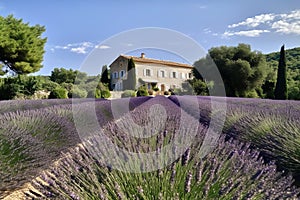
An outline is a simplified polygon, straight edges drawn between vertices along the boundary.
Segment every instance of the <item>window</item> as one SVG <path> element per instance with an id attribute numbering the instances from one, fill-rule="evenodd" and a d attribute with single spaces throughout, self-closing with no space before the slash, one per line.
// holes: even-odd
<path id="1" fill-rule="evenodd" d="M 125 76 L 125 71 L 123 70 L 121 70 L 119 74 L 119 77 L 122 78 Z"/>
<path id="2" fill-rule="evenodd" d="M 151 70 L 150 69 L 146 69 L 146 76 L 151 76 Z"/>
<path id="3" fill-rule="evenodd" d="M 174 70 L 171 74 L 172 79 L 173 78 L 177 78 L 177 72 L 174 72 Z"/>
<path id="4" fill-rule="evenodd" d="M 116 78 L 114 79 L 118 78 L 118 72 L 114 72 L 113 74 L 113 78 Z"/>
<path id="5" fill-rule="evenodd" d="M 192 77 L 192 73 L 188 73 L 188 78 L 191 79 Z"/>
<path id="6" fill-rule="evenodd" d="M 167 77 L 166 71 L 162 69 L 158 70 L 158 77 L 163 77 L 161 78 Z"/>

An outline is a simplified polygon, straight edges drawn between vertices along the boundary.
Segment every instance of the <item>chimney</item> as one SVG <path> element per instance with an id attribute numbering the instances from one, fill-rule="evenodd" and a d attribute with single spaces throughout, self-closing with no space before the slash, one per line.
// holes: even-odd
<path id="1" fill-rule="evenodd" d="M 141 58 L 145 58 L 145 53 L 141 53 Z"/>

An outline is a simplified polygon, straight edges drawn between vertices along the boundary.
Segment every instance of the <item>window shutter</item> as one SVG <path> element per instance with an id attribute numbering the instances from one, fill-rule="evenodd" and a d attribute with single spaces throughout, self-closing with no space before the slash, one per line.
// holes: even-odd
<path id="1" fill-rule="evenodd" d="M 146 69 L 143 69 L 143 75 L 146 76 Z"/>
<path id="2" fill-rule="evenodd" d="M 175 72 L 176 78 L 178 78 L 178 72 Z"/>
<path id="3" fill-rule="evenodd" d="M 160 74 L 161 71 L 159 69 L 157 72 L 157 77 L 161 77 Z"/>
<path id="4" fill-rule="evenodd" d="M 180 78 L 185 79 L 185 75 L 182 71 L 181 76 L 182 77 Z"/>
<path id="5" fill-rule="evenodd" d="M 150 76 L 153 76 L 153 69 L 150 69 Z"/>

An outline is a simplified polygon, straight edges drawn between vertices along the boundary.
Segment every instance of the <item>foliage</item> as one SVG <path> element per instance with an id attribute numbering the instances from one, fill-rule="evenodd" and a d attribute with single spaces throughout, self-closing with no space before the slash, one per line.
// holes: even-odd
<path id="1" fill-rule="evenodd" d="M 102 82 L 99 82 L 95 90 L 95 98 L 100 98 L 97 96 L 102 95 L 99 97 L 104 98 L 109 98 L 111 95 L 107 84 L 103 84 Z"/>
<path id="2" fill-rule="evenodd" d="M 102 90 L 101 93 L 101 98 L 109 98 L 111 95 L 110 91 L 108 89 L 106 90 Z"/>
<path id="3" fill-rule="evenodd" d="M 76 84 L 80 84 L 81 82 L 85 82 L 86 78 L 87 78 L 87 74 L 83 72 L 81 72 L 77 70 L 70 69 L 68 70 L 64 68 L 54 68 L 54 69 L 51 73 L 50 80 L 59 84 L 64 83 L 73 83 L 73 85 L 76 81 Z"/>
<path id="4" fill-rule="evenodd" d="M 142 86 L 138 88 L 137 93 L 136 92 L 137 97 L 142 96 L 149 96 L 148 89 L 144 86 Z"/>
<path id="5" fill-rule="evenodd" d="M 294 49 L 289 49 L 285 50 L 286 56 L 287 79 L 288 97 L 290 99 L 300 100 L 300 95 L 297 91 L 300 89 L 299 84 L 300 86 L 300 61 L 299 63 L 300 57 L 300 48 L 292 48 Z M 272 53 L 266 54 L 266 58 L 270 71 L 269 73 L 271 73 L 273 78 L 269 79 L 266 79 L 267 84 L 268 86 L 270 81 L 274 86 L 266 91 L 269 94 L 273 92 L 275 87 L 276 77 L 276 73 L 278 66 L 278 61 L 280 58 L 280 52 L 274 52 Z M 271 96 L 267 98 L 272 98 L 272 96 Z M 274 95 L 273 93 L 273 97 L 274 99 Z"/>
<path id="6" fill-rule="evenodd" d="M 123 81 L 123 86 L 125 90 L 135 90 L 136 88 L 137 81 L 136 79 L 136 75 L 135 64 L 133 58 L 130 58 L 128 61 L 127 72 L 127 76 L 126 74 L 127 78 L 124 80 Z"/>
<path id="7" fill-rule="evenodd" d="M 155 92 L 159 91 L 159 89 L 156 85 L 153 89 Z"/>
<path id="8" fill-rule="evenodd" d="M 73 86 L 68 94 L 68 97 L 71 98 L 86 98 L 87 96 L 87 91 L 79 88 L 77 85 L 73 85 Z"/>
<path id="9" fill-rule="evenodd" d="M 11 77 L 3 78 L 1 79 L 0 90 L 0 99 L 3 100 L 7 100 L 22 96 L 25 98 L 30 98 L 37 91 L 42 89 L 43 78 L 39 76 L 33 76 L 19 75 L 15 77 Z"/>
<path id="10" fill-rule="evenodd" d="M 31 26 L 27 23 L 23 23 L 22 19 L 17 19 L 12 16 L 14 15 L 10 15 L 5 18 L 5 17 L 0 16 L 0 75 L 3 75 L 9 72 L 13 74 L 27 74 L 39 71 L 42 66 L 43 56 L 44 52 L 44 46 L 47 39 L 41 37 L 42 33 L 46 30 L 44 27 L 39 25 Z"/>
<path id="11" fill-rule="evenodd" d="M 67 89 L 60 87 L 58 87 L 54 89 L 50 92 L 49 99 L 64 99 L 68 98 L 68 93 Z"/>
<path id="12" fill-rule="evenodd" d="M 284 100 L 288 98 L 287 89 L 287 84 L 286 59 L 284 47 L 284 44 L 281 48 L 279 61 L 277 77 L 277 80 L 275 88 L 274 95 L 275 99 L 277 99 Z"/>
<path id="13" fill-rule="evenodd" d="M 132 90 L 125 90 L 121 95 L 122 98 L 131 97 L 136 97 L 136 91 Z"/>
<path id="14" fill-rule="evenodd" d="M 199 95 L 206 96 L 209 94 L 208 89 L 208 88 L 205 82 L 200 79 L 197 79 L 195 78 L 190 81 L 190 82 L 192 86 L 195 93 L 195 94 Z"/>
<path id="15" fill-rule="evenodd" d="M 105 64 L 102 69 L 101 77 L 100 82 L 104 84 L 109 85 L 110 83 L 109 75 L 107 66 Z"/>
<path id="16" fill-rule="evenodd" d="M 257 88 L 260 88 L 263 83 L 265 76 L 265 66 L 266 68 L 265 57 L 259 52 L 255 51 L 251 51 L 250 45 L 240 44 L 236 47 L 230 47 L 224 46 L 212 48 L 209 51 L 209 55 L 195 62 L 193 72 L 194 77 L 203 81 L 208 82 L 213 81 L 213 74 L 210 74 L 210 70 L 213 65 L 213 61 L 215 63 L 223 79 L 226 92 L 227 96 L 235 96 L 244 97 L 248 91 L 251 91 Z M 201 74 L 201 71 L 207 73 L 210 79 L 204 79 Z M 205 87 L 200 83 L 196 85 L 201 85 L 200 89 Z"/>

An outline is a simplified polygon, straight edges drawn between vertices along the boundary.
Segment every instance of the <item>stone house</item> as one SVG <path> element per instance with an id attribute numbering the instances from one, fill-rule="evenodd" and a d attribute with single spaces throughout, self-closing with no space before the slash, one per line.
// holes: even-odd
<path id="1" fill-rule="evenodd" d="M 144 85 L 149 89 L 156 87 L 158 87 L 160 91 L 168 91 L 169 89 L 182 88 L 182 84 L 187 80 L 192 78 L 191 70 L 193 69 L 193 66 L 186 64 L 168 61 L 158 60 L 154 59 L 146 58 L 143 52 L 140 57 L 137 57 L 125 55 L 121 55 L 110 65 L 111 79 L 111 84 L 112 88 L 116 91 L 121 91 L 129 89 L 133 90 L 137 88 L 142 85 Z M 126 88 L 126 85 L 124 83 L 125 80 L 130 79 L 127 68 L 128 66 L 128 61 L 132 58 L 135 64 L 136 86 L 136 88 Z"/>

